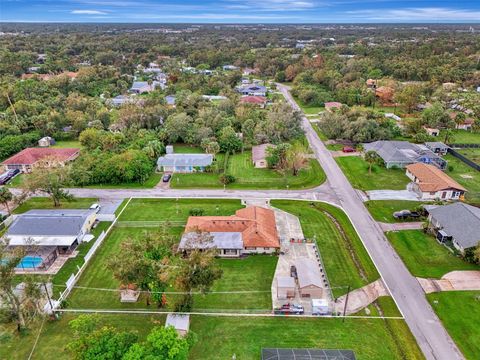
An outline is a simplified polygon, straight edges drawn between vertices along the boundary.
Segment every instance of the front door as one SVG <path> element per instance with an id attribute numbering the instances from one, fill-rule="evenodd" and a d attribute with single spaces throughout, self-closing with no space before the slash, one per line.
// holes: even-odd
<path id="1" fill-rule="evenodd" d="M 442 192 L 442 194 L 441 198 L 444 199 L 446 198 L 446 192 Z"/>

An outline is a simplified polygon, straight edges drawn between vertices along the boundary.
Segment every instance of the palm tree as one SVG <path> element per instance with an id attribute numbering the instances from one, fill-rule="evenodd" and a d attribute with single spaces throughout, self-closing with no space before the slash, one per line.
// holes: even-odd
<path id="1" fill-rule="evenodd" d="M 364 156 L 365 161 L 369 164 L 369 174 L 371 174 L 371 172 L 373 164 L 377 163 L 379 158 L 378 154 L 374 151 L 370 150 L 371 151 L 367 151 Z"/>
<path id="2" fill-rule="evenodd" d="M 9 205 L 8 203 L 13 200 L 13 195 L 8 188 L 4 187 L 0 188 L 0 203 L 4 205 L 6 208 L 9 216 L 11 214 L 10 211 Z"/>

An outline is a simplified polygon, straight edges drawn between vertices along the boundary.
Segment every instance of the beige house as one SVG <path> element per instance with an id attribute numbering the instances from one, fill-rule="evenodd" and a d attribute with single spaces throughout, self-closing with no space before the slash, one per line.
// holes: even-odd
<path id="1" fill-rule="evenodd" d="M 266 143 L 268 144 L 263 144 L 255 146 L 252 147 L 252 157 L 253 165 L 257 168 L 266 168 L 268 167 L 268 163 L 266 159 L 267 155 L 267 149 L 270 147 L 275 147 L 275 145 L 270 144 Z"/>
<path id="2" fill-rule="evenodd" d="M 412 181 L 411 188 L 417 193 L 421 200 L 459 200 L 463 199 L 466 189 L 435 166 L 422 163 L 417 163 L 415 164 L 411 164 L 406 167 L 406 174 Z"/>
<path id="3" fill-rule="evenodd" d="M 324 294 L 324 287 L 321 273 L 319 264 L 317 261 L 307 258 L 298 258 L 295 263 L 297 274 L 298 285 L 300 294 L 301 297 L 314 298 L 323 298 Z"/>

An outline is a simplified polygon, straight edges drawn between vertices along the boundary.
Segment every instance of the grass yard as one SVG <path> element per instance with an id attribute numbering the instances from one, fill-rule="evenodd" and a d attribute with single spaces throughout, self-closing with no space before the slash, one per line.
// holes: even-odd
<path id="1" fill-rule="evenodd" d="M 61 205 L 58 207 L 54 207 L 53 202 L 50 198 L 44 197 L 32 197 L 12 211 L 13 214 L 20 214 L 33 209 L 87 209 L 94 203 L 99 200 L 96 198 L 75 198 L 69 201 L 63 200 L 61 201 Z"/>
<path id="2" fill-rule="evenodd" d="M 369 211 L 373 218 L 377 221 L 388 223 L 404 222 L 413 221 L 422 221 L 422 219 L 413 219 L 399 220 L 394 218 L 393 215 L 394 212 L 402 210 L 414 210 L 425 203 L 420 202 L 416 201 L 398 200 L 372 200 L 364 203 L 366 207 Z"/>
<path id="3" fill-rule="evenodd" d="M 229 157 L 227 168 L 227 174 L 232 175 L 236 178 L 235 182 L 226 186 L 227 189 L 286 189 L 288 184 L 288 189 L 296 189 L 311 188 L 322 184 L 326 178 L 325 174 L 317 161 L 311 158 L 308 166 L 300 171 L 298 175 L 294 176 L 289 172 L 285 175 L 271 169 L 259 169 L 254 167 L 251 158 L 251 151 L 245 151 L 244 153 L 234 154 Z M 220 174 L 214 173 L 205 173 L 183 174 L 175 173 L 171 180 L 170 188 L 224 188 L 219 179 Z M 216 161 L 223 162 L 223 156 Z"/>
<path id="4" fill-rule="evenodd" d="M 414 339 L 403 320 L 353 319 L 346 319 L 345 323 L 338 319 L 300 319 L 283 317 L 265 318 L 191 316 L 191 331 L 195 332 L 198 338 L 190 353 L 189 359 L 196 360 L 229 359 L 236 353 L 237 359 L 248 360 L 256 360 L 260 358 L 262 348 L 269 347 L 320 348 L 332 349 L 336 348 L 353 350 L 358 359 L 368 360 L 387 359 L 397 360 L 404 359 L 424 359 Z M 48 359 L 54 355 L 56 360 L 65 360 L 73 358 L 64 346 L 70 342 L 73 334 L 67 323 L 79 315 L 66 312 L 58 321 L 46 323 L 31 360 Z M 166 317 L 161 315 L 125 314 L 101 314 L 100 319 L 102 326 L 113 326 L 120 330 L 132 330 L 138 333 L 141 342 L 154 326 L 163 326 Z M 38 327 L 22 337 L 15 335 L 0 345 L 0 358 L 15 360 L 26 359 L 31 351 Z"/>
<path id="5" fill-rule="evenodd" d="M 480 172 L 470 167 L 458 159 L 449 154 L 444 157 L 448 162 L 448 167 L 446 173 L 463 186 L 469 191 L 466 194 L 466 201 L 472 203 L 480 205 Z M 452 172 L 448 169 L 452 166 Z"/>
<path id="6" fill-rule="evenodd" d="M 366 191 L 369 190 L 379 190 L 383 189 L 396 190 L 404 190 L 409 182 L 409 178 L 405 174 L 405 169 L 386 169 L 384 166 L 373 165 L 371 174 L 369 174 L 369 167 L 368 163 L 358 156 L 346 156 L 334 158 L 354 188 Z"/>
<path id="7" fill-rule="evenodd" d="M 320 112 L 325 111 L 325 107 L 321 106 L 313 106 L 304 104 L 302 101 L 297 98 L 294 97 L 295 101 L 304 113 L 308 115 L 311 114 L 317 114 Z"/>
<path id="8" fill-rule="evenodd" d="M 82 146 L 80 143 L 80 141 L 72 140 L 70 141 L 57 141 L 55 145 L 51 146 L 53 148 L 82 148 Z"/>
<path id="9" fill-rule="evenodd" d="M 480 164 L 480 148 L 467 148 L 463 149 L 457 149 L 457 153 L 458 152 L 474 162 L 478 164 Z"/>
<path id="10" fill-rule="evenodd" d="M 204 210 L 204 215 L 233 215 L 235 211 L 243 207 L 240 200 L 206 199 L 142 199 L 136 198 L 131 200 L 129 204 L 120 217 L 118 221 L 181 221 L 186 222 L 189 215 L 189 211 L 194 208 L 199 208 Z M 122 209 L 123 204 L 118 208 Z"/>
<path id="11" fill-rule="evenodd" d="M 431 236 L 426 234 L 420 230 L 404 230 L 406 231 L 388 232 L 387 237 L 413 276 L 428 278 L 440 278 L 448 272 L 456 270 L 480 270 L 480 266 L 468 263 L 453 255 L 448 249 L 441 245 Z"/>
<path id="12" fill-rule="evenodd" d="M 480 314 L 480 291 L 461 291 L 457 292 L 445 292 L 428 294 L 427 298 L 448 332 L 468 360 L 477 360 L 480 353 L 480 328 L 479 324 Z"/>
<path id="13" fill-rule="evenodd" d="M 475 133 L 470 131 L 464 130 L 453 130 L 454 138 L 453 136 L 453 141 L 451 141 L 451 142 L 459 144 L 480 144 L 480 133 Z M 441 131 L 439 137 L 440 141 L 443 141 L 444 137 L 444 131 Z"/>
<path id="14" fill-rule="evenodd" d="M 346 293 L 349 284 L 354 290 L 378 279 L 379 275 L 375 267 L 356 232 L 343 211 L 328 204 L 317 202 L 312 206 L 310 202 L 281 200 L 273 200 L 272 206 L 282 209 L 299 217 L 304 234 L 309 239 L 316 239 L 332 289 L 334 296 L 338 297 Z M 346 236 L 346 240 L 342 235 L 333 221 L 327 214 L 334 216 Z"/>

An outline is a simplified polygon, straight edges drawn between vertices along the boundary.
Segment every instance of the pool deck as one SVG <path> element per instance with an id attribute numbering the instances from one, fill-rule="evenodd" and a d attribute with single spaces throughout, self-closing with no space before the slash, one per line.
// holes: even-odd
<path id="1" fill-rule="evenodd" d="M 70 254 L 66 255 L 58 255 L 54 262 L 52 263 L 48 269 L 44 270 L 36 270 L 16 269 L 15 272 L 17 274 L 33 274 L 54 275 L 58 273 L 58 272 L 69 258 L 73 258 L 77 256 L 78 255 L 78 251 L 74 251 Z"/>

